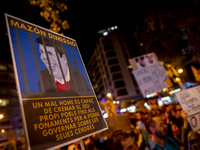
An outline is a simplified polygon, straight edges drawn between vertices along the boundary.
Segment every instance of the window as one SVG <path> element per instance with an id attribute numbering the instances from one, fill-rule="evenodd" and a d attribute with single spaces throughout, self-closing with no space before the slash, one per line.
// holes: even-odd
<path id="1" fill-rule="evenodd" d="M 138 89 L 136 89 L 136 93 L 139 94 L 140 94 L 140 90 Z"/>
<path id="2" fill-rule="evenodd" d="M 1 73 L 0 78 L 5 78 L 3 79 L 7 78 L 7 75 L 6 74 L 2 74 Z"/>
<path id="3" fill-rule="evenodd" d="M 117 64 L 118 64 L 118 62 L 117 58 L 112 59 L 108 60 L 108 65 Z"/>
<path id="4" fill-rule="evenodd" d="M 99 89 L 99 93 L 100 92 L 105 89 L 104 88 L 102 85 Z"/>
<path id="5" fill-rule="evenodd" d="M 95 70 L 96 74 L 99 70 L 99 67 L 98 66 Z"/>
<path id="6" fill-rule="evenodd" d="M 113 45 L 105 45 L 104 47 L 104 51 L 111 50 L 115 49 L 114 48 Z"/>
<path id="7" fill-rule="evenodd" d="M 123 77 L 121 73 L 117 73 L 112 75 L 113 80 L 122 79 Z"/>
<path id="8" fill-rule="evenodd" d="M 2 127 L 3 126 L 10 125 L 10 121 L 3 121 L 5 122 L 1 122 Z"/>
<path id="9" fill-rule="evenodd" d="M 124 46 L 122 46 L 122 50 L 125 51 L 126 50 Z"/>
<path id="10" fill-rule="evenodd" d="M 8 86 L 7 82 L 0 82 L 0 86 L 3 87 L 7 87 Z"/>
<path id="11" fill-rule="evenodd" d="M 11 89 L 16 89 L 16 84 L 11 82 L 9 84 Z"/>
<path id="12" fill-rule="evenodd" d="M 107 71 L 106 75 L 108 80 L 110 79 L 110 77 Z"/>
<path id="13" fill-rule="evenodd" d="M 95 79 L 98 80 L 100 76 L 100 73 L 98 73 Z"/>
<path id="14" fill-rule="evenodd" d="M 120 40 L 119 38 L 120 44 L 123 44 L 123 40 L 121 38 Z"/>
<path id="15" fill-rule="evenodd" d="M 101 57 L 103 61 L 103 64 L 105 64 L 105 62 L 104 55 L 102 53 Z"/>
<path id="16" fill-rule="evenodd" d="M 114 94 L 114 90 L 112 89 L 111 88 L 111 93 Z"/>
<path id="17" fill-rule="evenodd" d="M 127 95 L 128 94 L 126 90 L 127 89 L 119 89 L 121 90 L 117 90 L 117 96 Z"/>
<path id="18" fill-rule="evenodd" d="M 106 66 L 104 67 L 106 74 L 108 71 L 108 70 Z"/>
<path id="19" fill-rule="evenodd" d="M 116 72 L 121 70 L 119 66 L 114 66 L 110 67 L 110 72 L 113 73 L 111 72 Z"/>
<path id="20" fill-rule="evenodd" d="M 0 70 L 7 70 L 7 67 L 4 65 L 0 65 Z"/>
<path id="21" fill-rule="evenodd" d="M 102 42 L 102 44 L 105 44 L 112 43 L 112 40 L 108 38 L 107 39 L 103 39 Z"/>
<path id="22" fill-rule="evenodd" d="M 115 51 L 110 51 L 106 53 L 106 57 L 108 58 L 111 57 L 116 56 L 116 55 Z"/>
<path id="23" fill-rule="evenodd" d="M 0 91 L 0 95 L 7 95 L 8 94 L 8 90 L 6 89 L 1 89 Z"/>
<path id="24" fill-rule="evenodd" d="M 124 87 L 125 85 L 124 81 L 116 81 L 115 84 L 115 88 Z"/>
<path id="25" fill-rule="evenodd" d="M 94 70 L 94 69 L 97 65 L 97 61 L 93 62 L 95 63 L 91 63 L 93 64 L 87 68 L 90 68 L 90 70 Z"/>
<path id="26" fill-rule="evenodd" d="M 5 106 L 9 104 L 9 100 L 7 99 L 0 99 L 0 106 Z"/>
<path id="27" fill-rule="evenodd" d="M 102 51 L 102 47 L 99 48 L 100 52 Z"/>
<path id="28" fill-rule="evenodd" d="M 97 94 L 101 92 L 103 89 L 104 91 L 104 88 L 102 84 L 99 88 L 95 89 L 95 91 Z"/>

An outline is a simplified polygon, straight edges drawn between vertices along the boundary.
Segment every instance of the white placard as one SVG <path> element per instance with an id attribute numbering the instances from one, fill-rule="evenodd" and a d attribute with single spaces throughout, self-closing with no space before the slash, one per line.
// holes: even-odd
<path id="1" fill-rule="evenodd" d="M 176 93 L 176 96 L 179 102 L 183 109 L 187 112 L 188 116 L 190 116 L 196 114 L 200 112 L 200 86 L 197 86 L 186 90 L 184 90 L 180 92 Z"/>
<path id="2" fill-rule="evenodd" d="M 196 130 L 200 129 L 200 113 L 197 113 L 199 114 L 193 115 L 187 118 L 188 121 L 193 131 L 197 131 Z"/>
<path id="3" fill-rule="evenodd" d="M 164 88 L 170 87 L 165 83 L 166 78 L 167 80 L 167 75 L 165 70 L 163 66 L 160 62 L 158 62 L 153 64 L 133 71 L 132 72 L 137 82 L 144 97 L 146 97 L 146 95 L 151 94 L 157 92 L 159 92 Z"/>

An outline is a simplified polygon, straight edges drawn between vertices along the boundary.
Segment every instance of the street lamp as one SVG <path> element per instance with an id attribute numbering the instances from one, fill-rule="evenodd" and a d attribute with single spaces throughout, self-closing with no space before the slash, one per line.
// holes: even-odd
<path id="1" fill-rule="evenodd" d="M 187 89 L 187 86 L 183 76 L 181 74 L 183 73 L 183 69 L 179 68 L 181 69 L 178 69 L 178 72 L 181 80 L 182 80 L 181 82 L 182 86 L 184 82 L 185 84 Z M 182 89 L 185 89 L 183 85 Z"/>
<path id="2" fill-rule="evenodd" d="M 180 68 L 179 70 L 178 68 L 178 72 L 180 75 L 183 71 L 184 70 Z"/>
<path id="3" fill-rule="evenodd" d="M 176 82 L 180 82 L 181 80 L 181 79 L 177 77 L 175 78 Z"/>
<path id="4" fill-rule="evenodd" d="M 107 93 L 107 97 L 111 98 L 110 99 L 110 100 L 114 100 L 112 98 L 112 94 L 111 93 Z"/>
<path id="5" fill-rule="evenodd" d="M 112 94 L 111 93 L 107 93 L 107 97 L 111 98 L 112 96 Z"/>
<path id="6" fill-rule="evenodd" d="M 2 130 L 5 131 L 5 130 L 1 129 L 1 124 L 0 124 L 0 132 L 1 132 L 0 134 L 0 138 L 2 142 L 2 145 L 4 150 L 4 146 L 3 145 L 5 144 L 3 143 L 3 139 L 1 135 L 1 133 L 4 133 L 4 132 L 2 132 Z M 3 114 L 0 114 L 0 123 L 1 123 L 1 119 L 5 116 Z"/>

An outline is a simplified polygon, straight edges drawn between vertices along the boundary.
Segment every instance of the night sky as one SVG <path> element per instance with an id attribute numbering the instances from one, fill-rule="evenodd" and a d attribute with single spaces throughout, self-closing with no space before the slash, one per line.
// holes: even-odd
<path id="1" fill-rule="evenodd" d="M 61 14 L 63 20 L 67 19 L 70 25 L 70 29 L 68 29 L 64 32 L 65 36 L 71 37 L 76 40 L 81 54 L 86 64 L 93 51 L 97 38 L 97 31 L 108 27 L 117 25 L 120 28 L 125 28 L 133 32 L 135 24 L 140 24 L 146 12 L 155 7 L 164 8 L 168 7 L 165 2 L 156 0 L 157 1 L 142 0 L 138 1 L 122 0 L 124 1 L 106 0 L 90 0 L 86 1 L 80 0 L 68 0 L 66 3 L 68 10 L 66 10 L 64 14 Z M 8 41 L 6 25 L 4 16 L 4 12 L 14 16 L 35 24 L 49 29 L 49 23 L 39 16 L 40 8 L 36 6 L 31 6 L 27 0 L 13 1 L 8 0 L 4 0 L 1 4 L 0 8 L 1 22 L 1 28 L 0 32 L 1 38 L 1 43 L 4 48 L 2 49 L 3 53 L 0 57 L 0 59 L 4 59 L 11 60 L 10 54 L 10 50 Z M 177 5 L 179 1 L 177 0 Z"/>

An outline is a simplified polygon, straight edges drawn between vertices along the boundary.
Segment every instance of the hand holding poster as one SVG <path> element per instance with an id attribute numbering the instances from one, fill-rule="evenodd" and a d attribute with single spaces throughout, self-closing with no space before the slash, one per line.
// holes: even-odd
<path id="1" fill-rule="evenodd" d="M 29 150 L 33 150 L 56 149 L 86 137 L 105 130 L 107 129 L 107 125 L 103 117 L 98 103 L 87 74 L 79 52 L 75 40 L 35 25 L 12 16 L 5 14 L 13 63 L 18 91 L 20 104 L 26 137 Z"/>
<path id="2" fill-rule="evenodd" d="M 200 129 L 200 86 L 198 86 L 176 93 L 176 96 L 180 104 L 185 112 L 187 113 L 188 117 L 187 119 L 190 124 L 190 125 L 195 132 L 198 129 Z"/>

